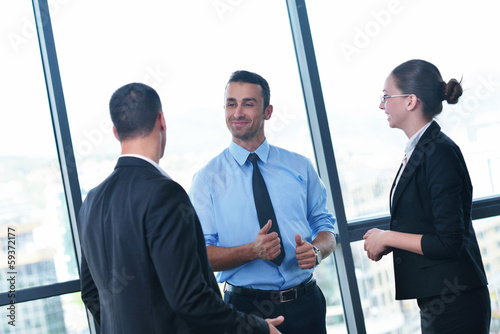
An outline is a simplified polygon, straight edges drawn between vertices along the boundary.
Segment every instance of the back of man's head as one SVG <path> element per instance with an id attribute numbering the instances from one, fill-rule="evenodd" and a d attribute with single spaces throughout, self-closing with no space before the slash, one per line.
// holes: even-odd
<path id="1" fill-rule="evenodd" d="M 111 118 L 120 141 L 147 136 L 153 129 L 158 115 L 162 110 L 161 102 L 157 93 L 153 88 L 141 83 L 130 83 L 116 90 L 111 97 L 109 105 Z"/>

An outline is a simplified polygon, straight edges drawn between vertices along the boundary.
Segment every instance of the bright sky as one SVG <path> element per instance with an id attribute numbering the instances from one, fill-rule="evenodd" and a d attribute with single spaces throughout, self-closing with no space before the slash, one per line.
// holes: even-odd
<path id="1" fill-rule="evenodd" d="M 51 5 L 52 20 L 75 153 L 85 158 L 103 154 L 115 156 L 120 148 L 111 133 L 108 112 L 108 100 L 115 89 L 128 82 L 141 81 L 157 89 L 162 99 L 168 127 L 167 157 L 178 164 L 187 159 L 199 159 L 196 169 L 228 145 L 230 137 L 224 123 L 222 106 L 224 86 L 231 72 L 237 69 L 248 69 L 261 74 L 270 82 L 275 113 L 267 126 L 268 136 L 273 143 L 313 157 L 286 6 L 283 1 L 205 0 L 184 2 L 148 1 L 94 1 L 52 0 Z M 491 123 L 499 122 L 498 114 L 498 89 L 500 85 L 499 55 L 496 39 L 499 25 L 492 1 L 405 1 L 389 0 L 341 2 L 306 1 L 336 155 L 344 159 L 365 160 L 372 154 L 387 154 L 388 166 L 395 163 L 406 140 L 402 132 L 389 129 L 384 115 L 377 107 L 384 80 L 392 68 L 407 59 L 420 58 L 431 61 L 439 67 L 445 79 L 463 76 L 468 95 L 463 104 L 443 113 L 443 126 L 465 149 L 488 148 L 498 137 L 500 131 L 482 130 L 477 137 L 482 142 L 470 144 L 470 126 L 483 126 L 482 114 Z M 0 47 L 4 116 L 1 129 L 2 144 L 0 155 L 55 156 L 44 81 L 30 1 L 16 1 L 0 12 L 1 38 Z M 175 167 L 164 160 L 169 169 Z"/>

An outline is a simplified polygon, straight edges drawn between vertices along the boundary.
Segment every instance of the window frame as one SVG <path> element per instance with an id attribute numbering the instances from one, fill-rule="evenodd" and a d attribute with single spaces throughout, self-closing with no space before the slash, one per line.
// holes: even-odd
<path id="1" fill-rule="evenodd" d="M 375 227 L 387 229 L 389 225 L 390 216 L 383 216 L 347 221 L 339 178 L 326 111 L 305 2 L 305 0 L 286 0 L 299 72 L 318 171 L 327 189 L 329 211 L 335 212 L 337 220 L 336 228 L 338 245 L 334 257 L 342 298 L 346 325 L 348 332 L 366 333 L 366 329 L 350 243 L 361 240 L 365 230 Z M 82 204 L 82 197 L 69 125 L 51 23 L 48 0 L 32 0 L 50 110 L 69 218 L 75 253 L 77 257 L 78 273 L 81 256 L 81 252 L 76 220 L 77 214 Z M 71 280 L 65 282 L 23 289 L 16 291 L 16 303 L 24 302 L 72 293 L 80 291 L 80 280 Z M 472 215 L 473 220 L 500 215 L 500 195 L 473 200 Z M 90 333 L 99 333 L 91 314 L 87 311 Z M 0 306 L 9 304 L 8 292 L 1 292 L 0 297 Z"/>

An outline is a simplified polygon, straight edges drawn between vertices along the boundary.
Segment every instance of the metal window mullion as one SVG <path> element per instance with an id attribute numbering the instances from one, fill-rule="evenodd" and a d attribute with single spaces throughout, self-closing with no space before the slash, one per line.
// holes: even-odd
<path id="1" fill-rule="evenodd" d="M 80 291 L 80 280 L 72 280 L 68 281 L 46 285 L 20 289 L 16 291 L 16 295 L 15 300 L 16 304 L 26 302 L 67 294 L 76 292 Z M 0 293 L 0 306 L 9 305 L 11 301 L 11 297 L 9 297 L 9 291 L 4 293 Z"/>
<path id="2" fill-rule="evenodd" d="M 364 318 L 355 272 L 354 263 L 350 243 L 350 239 L 345 211 L 333 149 L 319 76 L 308 18 L 304 0 L 287 0 L 289 16 L 304 97 L 319 174 L 327 189 L 329 210 L 334 209 L 337 220 L 337 224 L 339 244 L 334 254 L 348 332 L 353 333 L 366 333 Z"/>
<path id="3" fill-rule="evenodd" d="M 81 206 L 82 201 L 70 132 L 57 58 L 51 24 L 47 0 L 33 0 L 33 4 L 41 54 L 52 121 L 59 162 L 69 217 L 78 265 L 81 257 L 77 226 L 76 225 L 76 216 Z"/>
<path id="4" fill-rule="evenodd" d="M 348 222 L 348 226 L 350 242 L 360 241 L 367 230 L 372 228 L 389 229 L 390 216 L 386 215 L 385 216 L 375 217 L 353 220 Z M 486 198 L 475 199 L 472 204 L 472 219 L 476 220 L 498 216 L 500 216 L 500 196 L 497 195 Z"/>
<path id="5" fill-rule="evenodd" d="M 32 0 L 35 20 L 47 92 L 51 116 L 57 151 L 67 207 L 74 249 L 76 256 L 78 273 L 80 268 L 81 256 L 81 251 L 78 233 L 76 217 L 82 203 L 82 199 L 69 125 L 62 86 L 50 16 L 49 8 L 47 0 Z M 91 333 L 96 333 L 93 319 L 90 313 L 87 311 Z"/>

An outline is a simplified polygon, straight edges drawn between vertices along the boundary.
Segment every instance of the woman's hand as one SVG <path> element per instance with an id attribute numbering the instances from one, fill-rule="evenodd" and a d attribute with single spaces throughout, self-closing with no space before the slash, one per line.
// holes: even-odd
<path id="1" fill-rule="evenodd" d="M 387 246 L 387 239 L 390 231 L 381 230 L 376 228 L 374 228 L 367 231 L 363 237 L 364 241 L 364 249 L 367 253 L 368 258 L 374 261 L 379 261 L 383 256 L 388 254 L 392 251 L 391 247 Z"/>

